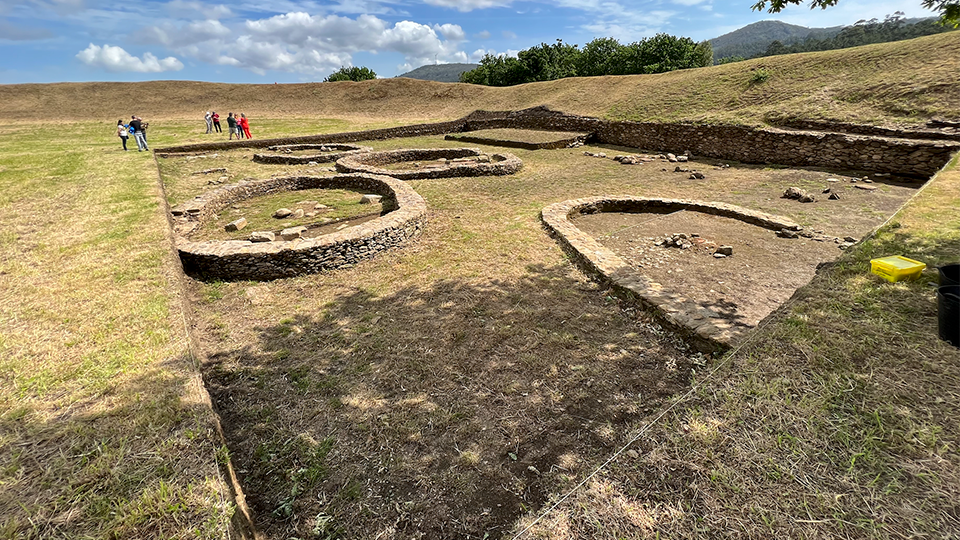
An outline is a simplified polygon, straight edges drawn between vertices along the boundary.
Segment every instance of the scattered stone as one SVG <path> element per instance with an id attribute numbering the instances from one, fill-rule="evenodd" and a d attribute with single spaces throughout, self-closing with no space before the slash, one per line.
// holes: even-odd
<path id="1" fill-rule="evenodd" d="M 793 199 L 800 199 L 805 193 L 805 191 L 799 188 L 795 187 L 789 187 L 783 192 L 782 198 Z"/>
<path id="2" fill-rule="evenodd" d="M 318 162 L 314 161 L 310 161 L 306 164 L 309 166 L 314 165 L 318 165 Z"/>
<path id="3" fill-rule="evenodd" d="M 718 259 L 722 258 L 726 258 L 726 255 L 725 255 L 721 253 L 714 253 L 713 256 L 714 258 L 718 258 Z"/>
<path id="4" fill-rule="evenodd" d="M 684 155 L 679 155 L 681 156 L 676 156 L 676 160 L 679 162 L 687 162 L 689 158 L 688 157 Z"/>
<path id="5" fill-rule="evenodd" d="M 666 159 L 670 162 L 676 162 L 678 161 L 677 158 L 674 154 L 670 153 L 669 153 L 667 154 L 666 155 Z"/>
<path id="6" fill-rule="evenodd" d="M 311 212 L 306 212 L 304 215 L 309 218 L 315 217 L 317 214 L 317 212 L 315 211 L 309 211 Z"/>
<path id="7" fill-rule="evenodd" d="M 857 242 L 857 239 L 853 237 L 849 236 L 848 236 L 844 238 L 845 243 L 846 242 L 852 244 Z"/>
<path id="8" fill-rule="evenodd" d="M 329 208 L 327 205 L 321 204 L 316 204 L 314 207 L 315 210 L 329 210 Z"/>
<path id="9" fill-rule="evenodd" d="M 840 200 L 841 197 L 840 196 L 837 192 L 831 192 L 831 193 L 828 198 L 828 199 L 833 200 Z"/>
<path id="10" fill-rule="evenodd" d="M 303 233 L 308 229 L 304 226 L 297 226 L 284 229 L 281 232 L 281 238 L 288 241 L 293 240 L 298 238 L 302 238 Z"/>
<path id="11" fill-rule="evenodd" d="M 292 215 L 293 211 L 287 208 L 280 208 L 273 213 L 272 217 L 278 219 L 283 219 L 288 217 Z"/>
<path id="12" fill-rule="evenodd" d="M 252 242 L 271 242 L 275 240 L 275 233 L 268 231 L 259 231 L 255 232 L 252 232 L 249 240 Z"/>
<path id="13" fill-rule="evenodd" d="M 303 209 L 299 208 L 297 208 L 290 217 L 294 219 L 299 219 L 304 217 L 305 213 Z"/>
<path id="14" fill-rule="evenodd" d="M 209 169 L 198 171 L 191 174 L 196 175 L 203 175 L 217 173 L 223 173 L 227 172 L 227 168 L 212 168 Z"/>
<path id="15" fill-rule="evenodd" d="M 808 238 L 814 238 L 815 236 L 816 235 L 812 232 L 808 231 L 800 231 L 799 233 L 801 237 Z"/>
<path id="16" fill-rule="evenodd" d="M 874 181 L 867 177 L 863 177 L 861 180 L 865 183 L 874 183 L 872 182 Z"/>
<path id="17" fill-rule="evenodd" d="M 799 202 L 804 203 L 808 203 L 815 202 L 816 200 L 814 195 L 807 193 L 803 193 L 799 199 Z"/>
<path id="18" fill-rule="evenodd" d="M 602 158 L 606 158 L 607 156 L 606 154 L 601 152 L 601 153 L 596 154 L 597 157 Z"/>
<path id="19" fill-rule="evenodd" d="M 776 233 L 778 237 L 785 238 L 793 238 L 791 239 L 799 238 L 799 232 L 786 229 L 782 229 Z"/>
<path id="20" fill-rule="evenodd" d="M 382 196 L 373 194 L 366 194 L 361 197 L 360 204 L 373 204 L 380 203 Z"/>
<path id="21" fill-rule="evenodd" d="M 725 256 L 730 256 L 733 254 L 733 250 L 732 246 L 719 246 L 715 252 L 721 254 Z"/>
<path id="22" fill-rule="evenodd" d="M 245 218 L 242 217 L 227 224 L 226 224 L 224 228 L 226 232 L 233 232 L 238 231 L 244 228 L 248 223 Z"/>
<path id="23" fill-rule="evenodd" d="M 853 245 L 853 243 L 844 242 L 838 245 L 839 249 L 844 250 L 846 250 L 847 249 Z"/>
<path id="24" fill-rule="evenodd" d="M 874 191 L 878 188 L 876 186 L 857 184 L 859 185 L 854 186 L 855 188 L 868 191 Z"/>
<path id="25" fill-rule="evenodd" d="M 483 154 L 480 155 L 476 157 L 476 162 L 481 163 L 490 163 L 490 159 L 489 155 Z"/>
<path id="26" fill-rule="evenodd" d="M 630 449 L 626 451 L 627 456 L 631 458 L 632 459 L 638 459 L 639 457 L 639 453 L 632 449 Z"/>
<path id="27" fill-rule="evenodd" d="M 822 191 L 823 194 L 826 194 L 831 193 L 832 189 L 829 187 L 828 187 L 823 190 Z"/>
<path id="28" fill-rule="evenodd" d="M 706 176 L 702 173 L 697 171 L 693 171 L 695 172 L 692 172 L 689 178 L 692 179 L 704 179 L 705 177 Z"/>
<path id="29" fill-rule="evenodd" d="M 836 178 L 827 178 L 826 181 L 831 183 L 835 183 L 840 182 L 840 180 Z"/>

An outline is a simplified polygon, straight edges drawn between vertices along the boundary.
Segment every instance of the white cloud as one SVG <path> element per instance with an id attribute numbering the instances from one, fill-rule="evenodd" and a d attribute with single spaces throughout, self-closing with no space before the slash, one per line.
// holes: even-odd
<path id="1" fill-rule="evenodd" d="M 230 8 L 222 4 L 212 5 L 190 0 L 172 0 L 163 7 L 173 16 L 179 18 L 192 18 L 199 14 L 206 19 L 218 20 L 232 16 L 233 12 Z"/>
<path id="2" fill-rule="evenodd" d="M 171 48 L 180 48 L 207 41 L 228 38 L 232 35 L 232 31 L 217 20 L 205 20 L 179 26 L 169 23 L 158 26 L 148 27 L 136 34 L 147 43 L 158 43 Z"/>
<path id="3" fill-rule="evenodd" d="M 155 73 L 169 71 L 179 71 L 184 67 L 181 61 L 173 57 L 168 57 L 161 60 L 149 52 L 145 53 L 142 59 L 130 54 L 120 47 L 107 45 L 101 47 L 91 43 L 88 48 L 75 55 L 81 62 L 89 66 L 99 68 L 112 72 L 126 72 Z"/>
<path id="4" fill-rule="evenodd" d="M 207 20 L 178 26 L 169 22 L 143 29 L 137 34 L 145 41 L 164 45 L 180 56 L 194 58 L 210 64 L 240 67 L 261 74 L 273 70 L 310 75 L 324 75 L 343 66 L 352 66 L 352 55 L 360 52 L 379 53 L 398 53 L 404 56 L 404 63 L 412 65 L 468 61 L 466 53 L 457 49 L 457 44 L 467 39 L 461 26 L 454 24 L 436 24 L 431 26 L 407 20 L 391 24 L 373 15 L 365 14 L 352 18 L 333 15 L 314 15 L 304 12 L 291 12 L 262 19 L 246 20 L 240 29 L 229 28 L 217 20 Z"/>
<path id="5" fill-rule="evenodd" d="M 671 0 L 672 3 L 685 6 L 694 6 L 709 1 L 707 0 Z"/>
<path id="6" fill-rule="evenodd" d="M 478 39 L 485 40 L 490 39 L 491 35 L 492 34 L 488 31 L 484 30 L 474 35 L 474 37 Z"/>
<path id="7" fill-rule="evenodd" d="M 441 25 L 434 25 L 434 30 L 441 34 L 445 39 L 452 41 L 462 41 L 466 39 L 466 35 L 462 28 L 458 25 L 450 24 L 445 24 Z"/>
<path id="8" fill-rule="evenodd" d="M 517 39 L 517 34 L 511 31 L 506 31 L 506 30 L 501 32 L 502 36 L 507 39 Z"/>
<path id="9" fill-rule="evenodd" d="M 424 0 L 427 4 L 440 7 L 456 9 L 462 12 L 467 12 L 479 9 L 483 9 L 495 7 L 504 7 L 511 4 L 511 0 Z"/>

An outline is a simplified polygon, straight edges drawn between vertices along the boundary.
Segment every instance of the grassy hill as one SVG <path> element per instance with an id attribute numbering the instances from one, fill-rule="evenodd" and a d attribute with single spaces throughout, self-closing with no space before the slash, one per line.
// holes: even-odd
<path id="1" fill-rule="evenodd" d="M 825 28 L 811 28 L 773 20 L 771 21 L 760 21 L 743 27 L 734 31 L 709 40 L 713 48 L 715 59 L 733 56 L 741 56 L 747 58 L 765 51 L 768 45 L 775 40 L 787 44 L 803 40 L 811 36 L 821 39 L 835 35 L 844 27 L 840 26 Z"/>
<path id="2" fill-rule="evenodd" d="M 425 65 L 398 76 L 408 78 L 422 80 L 441 82 L 459 82 L 460 73 L 478 68 L 478 64 L 460 63 L 453 63 L 451 64 Z"/>
<path id="3" fill-rule="evenodd" d="M 78 83 L 10 85 L 0 86 L 0 121 L 119 119 L 138 114 L 147 118 L 194 119 L 201 122 L 205 110 L 245 112 L 251 119 L 321 117 L 354 118 L 391 118 L 399 122 L 454 119 L 477 109 L 511 110 L 544 104 L 564 112 L 618 119 L 665 121 L 721 122 L 755 125 L 785 117 L 876 124 L 918 124 L 933 116 L 960 119 L 960 88 L 955 81 L 960 69 L 960 33 L 950 33 L 911 40 L 827 52 L 779 56 L 705 68 L 653 75 L 577 78 L 500 88 L 399 78 L 357 82 L 317 83 L 274 85 L 247 85 L 176 81 L 159 81 L 143 83 Z M 769 76 L 764 83 L 755 82 L 754 73 L 762 69 Z"/>

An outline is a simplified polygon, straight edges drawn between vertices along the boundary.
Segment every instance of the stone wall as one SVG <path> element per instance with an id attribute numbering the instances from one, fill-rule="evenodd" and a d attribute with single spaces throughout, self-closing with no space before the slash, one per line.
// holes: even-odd
<path id="1" fill-rule="evenodd" d="M 836 169 L 886 173 L 926 180 L 948 162 L 952 154 L 960 150 L 960 143 L 954 141 L 903 139 L 875 136 L 773 129 L 758 129 L 735 126 L 648 123 L 604 120 L 567 115 L 540 107 L 507 114 L 503 116 L 468 121 L 464 130 L 512 128 L 565 131 L 587 131 L 593 133 L 593 141 L 648 150 L 681 153 L 689 150 L 695 155 L 743 162 L 803 166 L 814 166 Z"/>
<path id="2" fill-rule="evenodd" d="M 316 163 L 327 163 L 334 162 L 343 157 L 353 154 L 373 151 L 372 147 L 346 144 L 296 144 L 292 145 L 283 145 L 271 146 L 267 150 L 278 151 L 288 150 L 292 151 L 305 150 L 318 150 L 325 153 L 313 155 L 267 154 L 254 154 L 253 161 L 259 163 L 293 165 Z"/>
<path id="3" fill-rule="evenodd" d="M 606 120 L 569 115 L 541 107 L 517 111 L 477 111 L 460 120 L 367 131 L 265 140 L 224 141 L 158 149 L 156 153 L 161 156 L 177 153 L 192 153 L 235 148 L 264 147 L 285 143 L 330 143 L 434 135 L 485 129 L 511 128 L 592 133 L 591 141 L 654 151 L 681 153 L 689 150 L 696 155 L 742 162 L 796 166 L 814 166 L 834 169 L 886 173 L 926 180 L 948 162 L 952 154 L 960 150 L 960 142 L 949 140 L 925 140 L 811 131 L 784 130 L 771 128 L 759 129 L 736 126 L 650 123 Z"/>
<path id="4" fill-rule="evenodd" d="M 546 142 L 537 142 L 539 143 L 513 140 L 501 139 L 485 136 L 473 136 L 462 133 L 457 134 L 447 134 L 444 139 L 464 143 L 480 144 L 529 150 L 560 149 L 576 145 L 585 142 L 589 134 L 573 136 Z"/>
<path id="5" fill-rule="evenodd" d="M 590 235 L 580 230 L 572 221 L 577 215 L 601 212 L 649 212 L 660 213 L 684 210 L 704 213 L 736 219 L 772 230 L 799 230 L 800 226 L 785 218 L 746 209 L 731 204 L 675 199 L 600 196 L 566 201 L 548 206 L 541 211 L 541 218 L 545 227 L 585 272 L 608 284 L 620 293 L 638 301 L 643 307 L 655 314 L 664 325 L 686 337 L 701 352 L 721 351 L 730 347 L 735 339 L 749 327 L 732 323 L 724 319 L 715 311 L 664 287 L 640 274 L 613 252 L 605 247 Z"/>
<path id="6" fill-rule="evenodd" d="M 291 177 L 245 182 L 219 188 L 171 209 L 175 222 L 176 246 L 186 273 L 202 279 L 243 280 L 269 280 L 351 266 L 380 252 L 399 245 L 420 233 L 426 218 L 426 202 L 404 182 L 388 177 L 360 174 L 327 177 Z M 201 223 L 234 202 L 277 192 L 318 188 L 323 189 L 352 189 L 381 194 L 385 215 L 357 226 L 314 238 L 302 238 L 286 241 L 256 243 L 238 240 L 194 242 L 185 237 Z"/>
<path id="7" fill-rule="evenodd" d="M 337 161 L 336 167 L 339 172 L 362 172 L 381 175 L 386 175 L 403 180 L 447 178 L 454 177 L 499 176 L 514 174 L 522 168 L 522 160 L 508 153 L 490 155 L 490 162 L 477 162 L 457 163 L 443 168 L 410 170 L 388 170 L 380 167 L 389 164 L 424 160 L 453 159 L 481 156 L 482 152 L 475 148 L 447 148 L 445 149 L 407 149 L 391 151 L 366 153 L 347 156 Z"/>

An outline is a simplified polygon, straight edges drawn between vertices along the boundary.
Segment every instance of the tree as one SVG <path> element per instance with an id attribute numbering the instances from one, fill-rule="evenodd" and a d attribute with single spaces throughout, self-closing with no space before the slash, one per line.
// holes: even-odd
<path id="1" fill-rule="evenodd" d="M 960 26 L 960 1 L 956 0 L 922 0 L 921 5 L 925 8 L 939 12 L 941 17 L 940 22 L 945 25 L 949 25 L 955 28 Z M 791 4 L 799 5 L 804 3 L 806 0 L 759 0 L 751 8 L 758 11 L 766 9 L 770 13 L 778 13 Z M 824 9 L 835 6 L 840 0 L 809 0 L 809 5 L 811 9 L 818 7 Z"/>
<path id="2" fill-rule="evenodd" d="M 353 67 L 347 68 L 342 66 L 339 70 L 333 73 L 323 80 L 326 82 L 349 81 L 359 82 L 359 81 L 375 79 L 377 78 L 376 73 L 367 67 Z"/>

